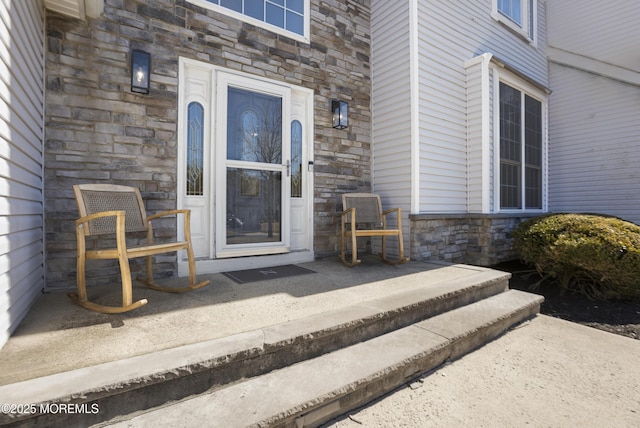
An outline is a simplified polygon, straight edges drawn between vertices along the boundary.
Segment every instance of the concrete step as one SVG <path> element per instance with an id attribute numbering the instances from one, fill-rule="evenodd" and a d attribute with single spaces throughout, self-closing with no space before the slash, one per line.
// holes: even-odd
<path id="1" fill-rule="evenodd" d="M 481 268 L 475 273 L 460 278 L 439 283 L 416 284 L 410 291 L 394 294 L 383 299 L 358 302 L 349 307 L 230 336 L 165 350 L 7 385 L 0 386 L 0 397 L 10 397 L 12 403 L 28 403 L 34 405 L 31 409 L 49 409 L 70 404 L 80 411 L 73 414 L 73 425 L 88 426 L 155 407 L 190 396 L 216 390 L 244 379 L 255 377 L 381 336 L 475 302 L 501 293 L 508 289 L 510 274 Z M 69 422 L 69 412 L 46 412 L 34 411 L 19 416 L 0 414 L 0 423 L 16 426 L 55 426 Z M 97 407 L 100 412 L 92 412 Z"/>
<path id="2" fill-rule="evenodd" d="M 157 427 L 172 427 L 179 421 L 181 426 L 198 426 L 205 420 L 208 426 L 225 427 L 266 426 L 291 427 L 316 426 L 348 412 L 394 389 L 419 375 L 436 367 L 448 360 L 457 358 L 496 337 L 514 325 L 538 313 L 542 297 L 514 290 L 503 293 L 345 348 L 211 392 L 188 398 L 110 425 L 114 427 L 142 426 Z"/>

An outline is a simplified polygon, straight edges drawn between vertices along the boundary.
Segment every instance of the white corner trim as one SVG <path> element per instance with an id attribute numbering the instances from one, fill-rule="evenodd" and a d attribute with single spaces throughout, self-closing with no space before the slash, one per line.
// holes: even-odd
<path id="1" fill-rule="evenodd" d="M 490 204 L 491 194 L 486 184 L 490 183 L 491 173 L 491 163 L 489 157 L 491 150 L 492 143 L 491 138 L 491 119 L 490 102 L 491 98 L 490 65 L 492 54 L 486 53 L 482 55 L 481 74 L 481 86 L 482 110 L 481 114 L 482 128 L 481 142 L 482 148 L 482 181 L 484 184 L 482 190 L 482 205 L 481 209 L 483 213 L 489 213 L 491 210 Z M 494 106 L 493 112 L 496 111 Z"/>
<path id="2" fill-rule="evenodd" d="M 491 133 L 494 126 L 491 120 L 491 112 L 495 110 L 496 106 L 491 106 L 491 85 L 495 87 L 496 83 L 491 81 L 491 65 L 493 54 L 487 52 L 465 61 L 464 66 L 466 70 L 472 67 L 480 67 L 481 81 L 481 122 L 482 126 L 481 135 L 481 150 L 482 154 L 481 165 L 481 179 L 483 184 L 482 188 L 481 209 L 481 213 L 491 213 L 491 198 L 492 190 L 489 185 L 491 178 L 491 162 L 490 155 L 493 142 L 491 139 Z M 497 76 L 496 72 L 493 76 Z"/>
<path id="3" fill-rule="evenodd" d="M 486 52 L 482 54 L 472 58 L 466 61 L 464 65 L 465 68 L 468 68 L 477 64 L 484 62 L 488 64 L 493 56 L 493 54 L 488 52 Z"/>
<path id="4" fill-rule="evenodd" d="M 419 56 L 420 49 L 418 33 L 419 27 L 418 19 L 419 9 L 417 0 L 411 0 L 409 3 L 409 10 L 410 64 L 410 76 L 411 98 L 410 106 L 411 124 L 410 138 L 411 164 L 410 178 L 411 182 L 410 189 L 411 194 L 410 199 L 410 213 L 419 213 L 421 208 L 420 199 L 421 186 L 420 183 L 420 117 L 419 100 L 420 96 L 419 81 Z"/>

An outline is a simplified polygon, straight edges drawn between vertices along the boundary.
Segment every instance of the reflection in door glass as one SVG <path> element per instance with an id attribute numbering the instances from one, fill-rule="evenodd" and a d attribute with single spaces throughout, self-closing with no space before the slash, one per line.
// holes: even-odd
<path id="1" fill-rule="evenodd" d="M 228 89 L 227 159 L 254 162 L 277 164 L 282 164 L 282 98 L 231 87 Z"/>
<path id="2" fill-rule="evenodd" d="M 282 175 L 281 171 L 271 171 L 234 168 L 227 168 L 227 207 L 226 230 L 227 244 L 243 244 L 281 241 L 281 195 Z"/>
<path id="3" fill-rule="evenodd" d="M 282 242 L 281 226 L 282 197 L 282 142 L 282 97 L 232 87 L 228 87 L 227 135 L 227 177 L 226 202 L 227 210 L 226 229 L 227 245 L 275 242 Z M 249 168 L 235 164 L 235 160 L 252 164 Z"/>

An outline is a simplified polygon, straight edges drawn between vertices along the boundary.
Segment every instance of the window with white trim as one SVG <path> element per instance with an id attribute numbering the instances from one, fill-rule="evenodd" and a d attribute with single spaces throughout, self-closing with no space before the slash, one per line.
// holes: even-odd
<path id="1" fill-rule="evenodd" d="M 535 40 L 535 33 L 537 16 L 536 12 L 537 8 L 537 0 L 492 0 L 492 17 L 524 36 L 531 41 Z"/>
<path id="2" fill-rule="evenodd" d="M 217 11 L 236 18 L 303 41 L 309 41 L 309 20 L 310 0 L 190 0 L 188 1 L 199 6 Z"/>
<path id="3" fill-rule="evenodd" d="M 545 107 L 543 102 L 522 90 L 500 81 L 499 88 L 499 177 L 500 210 L 543 210 L 544 149 L 546 122 Z"/>

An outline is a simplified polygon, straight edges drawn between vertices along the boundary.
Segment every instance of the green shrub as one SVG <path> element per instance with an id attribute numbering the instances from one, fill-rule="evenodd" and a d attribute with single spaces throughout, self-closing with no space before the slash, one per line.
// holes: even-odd
<path id="1" fill-rule="evenodd" d="M 617 218 L 597 215 L 581 214 L 560 214 L 533 218 L 522 223 L 512 233 L 515 248 L 522 260 L 536 269 L 543 277 L 555 280 L 563 289 L 576 291 L 591 298 L 605 298 L 636 299 L 640 298 L 640 226 Z"/>

